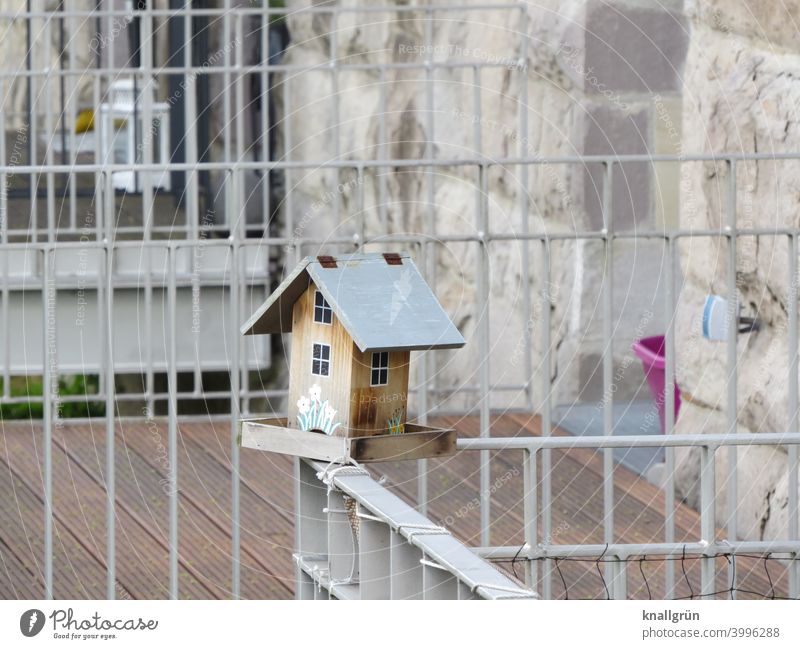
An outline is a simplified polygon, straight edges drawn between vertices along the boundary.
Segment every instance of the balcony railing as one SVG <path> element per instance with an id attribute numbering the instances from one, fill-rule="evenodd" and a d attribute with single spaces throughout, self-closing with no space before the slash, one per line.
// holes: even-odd
<path id="1" fill-rule="evenodd" d="M 535 598 L 534 592 L 514 582 L 453 537 L 448 530 L 425 517 L 404 501 L 379 484 L 364 469 L 299 459 L 296 463 L 296 482 L 295 509 L 297 583 L 296 596 L 300 599 L 490 599 Z"/>
<path id="2" fill-rule="evenodd" d="M 239 417 L 260 414 L 255 399 L 286 397 L 286 390 L 252 375 L 273 368 L 272 340 L 242 340 L 237 327 L 261 301 L 281 271 L 306 254 L 384 247 L 409 247 L 429 280 L 451 245 L 474 255 L 475 264 L 463 268 L 464 283 L 475 287 L 468 354 L 471 371 L 450 385 L 439 380 L 431 357 L 418 362 L 412 396 L 421 422 L 448 409 L 446 397 L 465 394 L 480 419 L 480 439 L 460 441 L 462 452 L 479 452 L 481 545 L 472 552 L 426 518 L 428 463 L 418 464 L 419 513 L 356 470 L 299 463 L 297 491 L 297 565 L 300 596 L 367 597 L 551 597 L 555 560 L 565 556 L 603 558 L 610 597 L 624 597 L 626 560 L 634 554 L 702 556 L 704 596 L 711 596 L 714 556 L 750 552 L 783 554 L 790 567 L 789 596 L 799 597 L 798 433 L 741 434 L 737 422 L 737 330 L 729 327 L 726 414 L 730 435 L 613 438 L 614 341 L 619 338 L 612 281 L 619 242 L 646 242 L 663 260 L 667 432 L 674 431 L 675 316 L 680 289 L 676 270 L 680 244 L 695 237 L 719 243 L 726 256 L 726 295 L 735 299 L 737 247 L 742 237 L 769 237 L 787 247 L 788 430 L 798 431 L 797 227 L 742 228 L 737 221 L 736 169 L 752 162 L 796 163 L 800 154 L 734 154 L 542 156 L 528 150 L 525 139 L 506 157 L 489 152 L 479 123 L 490 77 L 508 69 L 508 62 L 440 59 L 427 54 L 412 61 L 375 63 L 341 62 L 334 38 L 322 63 L 246 62 L 241 44 L 211 60 L 160 68 L 146 46 L 137 69 L 104 54 L 86 69 L 60 68 L 40 60 L 0 74 L 4 100 L 11 83 L 30 83 L 31 108 L 22 126 L 10 126 L 11 110 L 0 110 L 0 256 L 2 405 L 36 401 L 43 405 L 45 596 L 52 596 L 53 527 L 52 434 L 62 403 L 86 398 L 58 394 L 60 373 L 97 374 L 100 388 L 89 398 L 105 405 L 108 597 L 115 597 L 115 410 L 126 401 L 142 401 L 149 413 L 163 406 L 169 422 L 167 449 L 171 465 L 177 467 L 179 403 L 213 399 L 224 402 L 230 422 L 232 528 L 231 593 L 239 597 Z M 103 155 L 96 140 L 88 157 L 63 158 L 49 145 L 73 129 L 78 108 L 70 91 L 63 106 L 52 99 L 55 87 L 89 77 L 94 105 L 101 105 L 112 81 L 120 75 L 134 75 L 141 84 L 175 77 L 186 83 L 211 74 L 222 80 L 222 154 L 205 161 L 194 144 L 201 105 L 189 98 L 182 107 L 187 145 L 183 161 L 156 161 L 148 144 L 138 162 L 120 165 Z M 598 305 L 602 329 L 603 437 L 586 439 L 553 438 L 552 318 L 555 245 L 596 244 L 603 251 L 603 280 Z M 248 115 L 245 87 L 258 78 L 263 88 L 280 88 L 281 114 L 293 116 L 291 85 L 303 74 L 322 74 L 335 90 L 346 72 L 369 71 L 379 79 L 376 118 L 380 142 L 370 157 L 346 158 L 341 150 L 345 120 L 341 92 L 329 91 L 330 139 L 322 159 L 298 159 L 293 120 L 274 125 L 266 101 L 258 115 Z M 622 231 L 614 222 L 614 182 L 629 165 L 680 167 L 695 160 L 715 165 L 724 216 L 718 229 L 642 228 Z M 736 529 L 738 466 L 728 461 L 725 539 L 715 534 L 714 450 L 735 456 L 742 443 L 787 448 L 788 520 L 786 540 L 778 542 L 742 541 Z M 188 28 L 195 16 L 223 20 L 232 43 L 248 34 L 269 52 L 270 19 L 289 13 L 330 16 L 332 35 L 342 15 L 418 19 L 427 45 L 441 16 L 488 10 L 514 15 L 513 61 L 527 61 L 527 10 L 524 4 L 478 6 L 310 7 L 297 11 L 255 8 L 142 11 L 142 35 L 148 39 L 158 21 L 178 19 Z M 570 445 L 603 450 L 603 544 L 564 546 L 552 544 L 552 450 Z M 613 448 L 655 446 L 665 448 L 664 543 L 624 546 L 614 541 Z M 596 199 L 602 206 L 602 226 L 595 229 L 533 228 L 538 199 L 529 189 L 531 172 L 569 167 L 599 168 Z M 524 548 L 491 547 L 490 451 L 513 448 L 526 452 Z M 492 252 L 500 246 L 519 252 L 519 372 L 513 377 L 491 371 L 508 360 L 492 358 Z M 394 157 L 388 130 L 387 88 L 393 72 L 416 75 L 429 143 L 418 157 Z M 438 154 L 435 93 L 440 72 L 459 73 L 471 89 L 464 106 L 477 121 L 466 154 Z M 696 446 L 702 451 L 702 537 L 686 544 L 675 542 L 675 457 L 676 446 Z M 390 171 L 414 172 L 420 177 L 421 228 L 409 233 L 390 224 Z M 436 182 L 455 171 L 475 200 L 459 231 L 437 231 Z M 492 438 L 492 400 L 513 397 L 520 408 L 541 415 L 541 439 Z M 316 212 L 303 209 L 296 197 L 305 178 L 326 172 L 337 189 L 323 203 L 335 234 L 304 232 Z M 58 20 L 96 21 L 101 31 L 128 17 L 127 11 L 0 13 L 0 17 L 43 26 L 48 43 Z M 490 215 L 490 187 L 495 174 L 520 187 L 512 232 Z M 178 474 L 170 494 L 170 595 L 178 598 Z M 527 564 L 527 591 L 477 557 L 523 559 Z M 185 193 L 167 198 L 151 180 L 164 171 L 185 173 Z M 519 103 L 514 129 L 528 133 L 527 74 L 514 75 Z M 13 396 L 11 380 L 42 376 L 43 396 Z M 141 173 L 141 193 L 120 193 L 113 186 L 114 172 Z M 361 543 L 355 551 L 344 496 L 356 501 Z M 123 393 L 116 383 L 122 374 L 141 374 L 141 388 Z M 201 184 L 202 174 L 216 174 L 219 192 L 213 205 Z M 212 391 L 203 387 L 206 372 L 223 372 L 227 381 Z M 271 150 L 266 141 L 273 130 L 282 130 L 281 150 Z M 23 137 L 29 160 L 19 165 L 12 156 Z M 674 593 L 675 563 L 667 562 L 667 597 Z M 245 125 L 249 117 L 259 125 L 251 151 Z M 539 336 L 539 356 L 534 358 L 534 335 Z M 370 205 L 370 187 L 381 199 Z"/>

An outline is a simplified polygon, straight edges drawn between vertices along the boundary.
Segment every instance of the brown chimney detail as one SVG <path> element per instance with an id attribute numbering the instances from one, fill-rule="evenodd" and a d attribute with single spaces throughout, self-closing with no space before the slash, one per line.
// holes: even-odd
<path id="1" fill-rule="evenodd" d="M 318 262 L 320 263 L 323 268 L 337 268 L 336 260 L 333 256 L 327 255 L 322 255 L 317 257 Z"/>
<path id="2" fill-rule="evenodd" d="M 402 265 L 402 259 L 398 253 L 383 253 L 383 257 L 388 265 Z"/>

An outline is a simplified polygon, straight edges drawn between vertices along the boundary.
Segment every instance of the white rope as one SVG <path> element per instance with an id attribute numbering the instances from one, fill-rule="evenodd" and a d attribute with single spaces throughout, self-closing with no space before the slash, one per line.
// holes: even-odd
<path id="1" fill-rule="evenodd" d="M 437 534 L 446 535 L 452 535 L 445 527 L 433 524 L 408 523 L 398 525 L 397 532 L 399 535 L 404 528 L 410 528 L 407 537 L 410 541 L 415 535 L 433 535 Z"/>
<path id="2" fill-rule="evenodd" d="M 318 479 L 322 482 L 327 485 L 327 493 L 329 496 L 333 488 L 334 479 L 338 473 L 346 473 L 350 475 L 368 475 L 370 474 L 354 460 L 350 460 L 351 464 L 342 463 L 342 461 L 347 462 L 347 458 L 337 458 L 329 463 L 320 471 L 316 474 Z M 331 469 L 334 464 L 336 467 Z"/>

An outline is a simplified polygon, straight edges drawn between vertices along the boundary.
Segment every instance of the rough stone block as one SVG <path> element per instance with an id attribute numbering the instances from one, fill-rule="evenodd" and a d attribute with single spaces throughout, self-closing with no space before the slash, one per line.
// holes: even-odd
<path id="1" fill-rule="evenodd" d="M 641 93 L 646 92 L 666 92 L 680 89 L 682 69 L 686 54 L 689 31 L 684 16 L 679 12 L 667 11 L 660 7 L 646 7 L 630 6 L 620 3 L 610 3 L 597 0 L 589 4 L 586 15 L 585 56 L 587 68 L 584 89 L 587 93 L 600 93 L 607 89 L 619 92 Z"/>
<path id="2" fill-rule="evenodd" d="M 588 155 L 597 154 L 625 154 L 646 153 L 650 148 L 650 122 L 648 112 L 644 109 L 632 112 L 602 104 L 588 106 L 587 125 L 583 143 L 584 152 Z M 629 163 L 616 164 L 614 170 L 612 205 L 614 230 L 624 230 L 653 226 L 650 192 L 651 182 L 651 165 L 644 163 Z M 586 165 L 584 175 L 584 203 L 590 227 L 597 230 L 603 227 L 602 203 L 604 173 L 603 166 L 597 162 Z"/>

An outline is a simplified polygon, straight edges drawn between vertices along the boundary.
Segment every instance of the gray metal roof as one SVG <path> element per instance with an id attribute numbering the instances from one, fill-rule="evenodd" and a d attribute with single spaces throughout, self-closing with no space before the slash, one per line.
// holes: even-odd
<path id="1" fill-rule="evenodd" d="M 400 253 L 402 264 L 392 265 L 380 253 L 336 256 L 336 267 L 326 267 L 315 257 L 306 257 L 280 285 L 241 328 L 244 335 L 290 332 L 292 327 L 292 307 L 312 281 L 323 295 L 360 350 L 421 349 L 459 348 L 466 342 L 444 311 L 407 253 Z"/>

